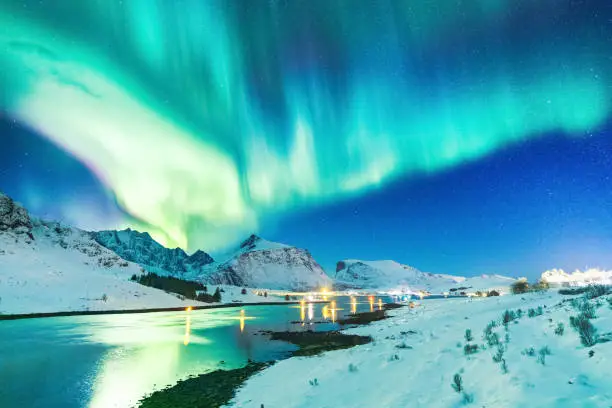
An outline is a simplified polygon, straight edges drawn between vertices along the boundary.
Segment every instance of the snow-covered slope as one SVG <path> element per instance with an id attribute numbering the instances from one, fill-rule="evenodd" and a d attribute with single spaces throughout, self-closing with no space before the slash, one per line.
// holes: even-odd
<path id="1" fill-rule="evenodd" d="M 295 408 L 325 407 L 344 408 L 387 407 L 487 407 L 504 408 L 527 407 L 612 407 L 612 378 L 609 371 L 612 358 L 612 342 L 601 342 L 590 348 L 582 346 L 578 333 L 571 328 L 570 317 L 579 313 L 554 290 L 543 294 L 535 293 L 486 298 L 426 300 L 414 308 L 400 308 L 389 313 L 394 317 L 345 331 L 349 333 L 373 336 L 374 342 L 352 348 L 328 352 L 314 357 L 294 357 L 277 363 L 249 379 L 239 390 L 228 406 L 246 408 L 272 407 Z M 591 324 L 607 339 L 612 331 L 612 311 L 604 298 L 590 302 L 594 305 L 602 301 Z M 484 338 L 485 327 L 492 321 L 497 321 L 491 332 L 497 335 L 500 346 L 489 346 Z M 523 310 L 523 317 L 504 327 L 501 322 L 504 311 Z M 471 330 L 478 352 L 467 356 L 464 351 L 466 329 Z M 465 393 L 474 400 L 470 405 L 452 386 L 456 374 L 460 374 Z M 529 318 L 526 311 L 542 307 L 543 314 Z M 501 351 L 506 370 L 492 358 Z M 565 329 L 559 334 L 559 324 Z"/>
<path id="2" fill-rule="evenodd" d="M 435 293 L 442 293 L 454 288 L 462 288 L 467 291 L 474 291 L 496 289 L 505 290 L 515 279 L 494 275 L 484 275 L 468 278 L 460 276 L 427 273 L 410 266 L 404 265 L 390 260 L 378 261 L 344 260 L 337 263 L 335 278 L 335 287 L 342 288 L 387 289 L 401 290 L 405 292 L 413 292 L 423 290 Z"/>
<path id="3" fill-rule="evenodd" d="M 225 260 L 215 265 L 208 274 L 201 278 L 206 282 L 216 284 L 228 284 L 241 286 L 302 291 L 319 288 L 330 284 L 330 280 L 321 267 L 312 257 L 307 250 L 265 240 L 255 235 L 251 235 L 248 239 L 243 242 L 236 251 L 230 253 Z"/>
<path id="4" fill-rule="evenodd" d="M 123 258 L 138 264 L 147 270 L 155 273 L 168 274 L 178 277 L 189 278 L 196 277 L 202 274 L 205 266 L 214 262 L 213 258 L 203 251 L 199 250 L 190 256 L 179 248 L 169 249 L 156 242 L 147 232 L 143 233 L 129 229 L 120 231 L 112 230 L 106 231 L 92 232 L 93 238 L 100 244 L 116 253 Z"/>
<path id="5" fill-rule="evenodd" d="M 5 314 L 89 310 L 103 310 L 171 307 L 180 307 L 188 305 L 173 295 L 129 281 L 130 275 L 140 273 L 140 267 L 123 259 L 94 241 L 89 233 L 54 222 L 46 222 L 30 217 L 25 209 L 0 192 L 0 312 Z"/>
<path id="6" fill-rule="evenodd" d="M 612 284 L 612 270 L 608 271 L 599 269 L 589 269 L 582 271 L 577 270 L 571 273 L 567 273 L 561 269 L 554 269 L 543 272 L 540 279 L 547 281 L 549 284 L 561 286 L 561 285 L 580 286 L 591 284 Z"/>

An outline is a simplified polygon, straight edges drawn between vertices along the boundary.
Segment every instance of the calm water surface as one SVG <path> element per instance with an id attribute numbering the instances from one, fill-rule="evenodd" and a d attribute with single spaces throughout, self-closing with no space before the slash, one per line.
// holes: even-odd
<path id="1" fill-rule="evenodd" d="M 337 330 L 336 320 L 350 314 L 379 308 L 378 297 L 372 303 L 365 297 L 353 299 L 341 297 L 322 304 L 258 306 L 178 312 L 45 318 L 0 322 L 0 407 L 6 408 L 45 407 L 86 407 L 105 408 L 133 406 L 144 395 L 192 375 L 199 374 L 219 368 L 236 368 L 245 365 L 248 359 L 266 361 L 285 357 L 296 347 L 287 343 L 270 340 L 261 330 Z"/>

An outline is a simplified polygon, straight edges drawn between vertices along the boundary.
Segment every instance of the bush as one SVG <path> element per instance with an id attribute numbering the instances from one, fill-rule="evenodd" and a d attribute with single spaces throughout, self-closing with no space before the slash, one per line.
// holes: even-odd
<path id="1" fill-rule="evenodd" d="M 465 334 L 465 339 L 467 342 L 471 342 L 473 339 L 472 333 L 471 329 L 466 329 Z"/>
<path id="2" fill-rule="evenodd" d="M 287 294 L 285 297 L 285 301 L 290 301 L 290 296 Z"/>
<path id="3" fill-rule="evenodd" d="M 466 344 L 464 347 L 464 354 L 467 355 L 471 355 L 477 353 L 479 349 L 479 346 L 476 344 Z"/>
<path id="4" fill-rule="evenodd" d="M 498 345 L 497 351 L 492 357 L 492 358 L 495 363 L 500 363 L 503 359 L 504 352 L 505 350 L 503 346 L 504 345 Z"/>
<path id="5" fill-rule="evenodd" d="M 503 314 L 502 317 L 502 323 L 506 326 L 512 321 L 516 319 L 516 313 L 513 311 L 506 310 Z"/>
<path id="6" fill-rule="evenodd" d="M 522 294 L 528 292 L 529 288 L 529 286 L 528 282 L 524 279 L 520 279 L 515 282 L 511 285 L 511 292 L 514 294 Z"/>
<path id="7" fill-rule="evenodd" d="M 461 393 L 464 389 L 461 375 L 457 373 L 458 374 L 455 374 L 453 378 L 453 382 L 451 385 L 451 386 L 457 393 Z"/>
<path id="8" fill-rule="evenodd" d="M 583 301 L 578 304 L 577 308 L 579 312 L 589 319 L 593 319 L 596 318 L 596 313 L 595 308 L 588 300 L 584 299 Z"/>
<path id="9" fill-rule="evenodd" d="M 594 299 L 599 297 L 604 296 L 612 292 L 612 287 L 604 285 L 591 285 L 589 286 L 588 286 L 585 292 L 585 298 L 590 299 Z"/>
<path id="10" fill-rule="evenodd" d="M 570 323 L 571 327 L 575 329 L 578 333 L 582 344 L 586 347 L 591 347 L 597 343 L 597 337 L 596 328 L 593 326 L 588 317 L 583 314 L 578 315 L 570 317 Z"/>
<path id="11" fill-rule="evenodd" d="M 243 295 L 246 295 L 247 294 L 247 290 L 248 289 L 244 288 L 241 290 L 241 294 Z"/>
<path id="12" fill-rule="evenodd" d="M 531 347 L 526 349 L 525 349 L 520 353 L 523 355 L 529 356 L 531 357 L 535 356 L 536 353 L 535 348 Z"/>
<path id="13" fill-rule="evenodd" d="M 564 333 L 564 324 L 561 322 L 559 322 L 556 327 L 554 333 L 557 335 L 562 336 Z"/>
<path id="14" fill-rule="evenodd" d="M 495 290 L 490 290 L 492 291 L 487 292 L 487 296 L 489 297 L 500 296 L 500 293 L 499 292 Z"/>
<path id="15" fill-rule="evenodd" d="M 542 315 L 543 313 L 543 308 L 540 306 L 539 306 L 535 309 L 532 308 L 528 309 L 528 317 L 531 318 Z"/>
<path id="16" fill-rule="evenodd" d="M 587 289 L 586 287 L 577 287 L 575 288 L 565 288 L 559 289 L 558 293 L 562 295 L 579 295 L 585 293 Z"/>
<path id="17" fill-rule="evenodd" d="M 538 352 L 537 362 L 543 365 L 545 365 L 546 356 L 551 354 L 551 352 L 548 346 L 545 346 L 541 348 L 540 349 Z"/>
<path id="18" fill-rule="evenodd" d="M 107 302 L 108 298 L 108 296 L 104 293 L 101 298 L 102 301 Z"/>

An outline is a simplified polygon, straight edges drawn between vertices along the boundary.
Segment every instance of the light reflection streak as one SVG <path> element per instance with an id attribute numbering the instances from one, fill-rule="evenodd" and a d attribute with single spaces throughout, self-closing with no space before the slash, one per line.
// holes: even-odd
<path id="1" fill-rule="evenodd" d="M 242 308 L 242 310 L 240 310 L 240 319 L 239 317 L 240 323 L 240 331 L 241 333 L 244 332 L 245 322 L 245 312 Z"/>
<path id="2" fill-rule="evenodd" d="M 186 347 L 189 344 L 190 340 L 191 319 L 191 307 L 190 307 L 186 309 L 187 314 L 186 315 L 185 333 L 183 343 Z"/>
<path id="3" fill-rule="evenodd" d="M 308 305 L 308 317 L 309 321 L 312 321 L 314 318 L 314 310 L 313 305 L 314 304 L 310 303 Z"/>
<path id="4" fill-rule="evenodd" d="M 351 307 L 351 313 L 354 314 L 357 312 L 357 302 L 355 297 L 351 297 L 351 303 L 350 301 Z"/>

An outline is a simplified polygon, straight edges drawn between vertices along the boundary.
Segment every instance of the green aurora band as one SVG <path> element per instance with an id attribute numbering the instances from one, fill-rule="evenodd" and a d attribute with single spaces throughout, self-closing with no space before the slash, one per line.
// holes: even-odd
<path id="1" fill-rule="evenodd" d="M 164 243 L 189 248 L 221 249 L 257 229 L 265 218 L 287 211 L 365 193 L 400 177 L 443 170 L 509 145 L 554 132 L 580 137 L 604 124 L 611 111 L 612 81 L 611 13 L 593 13 L 599 2 L 587 1 L 579 8 L 570 0 L 470 0 L 458 6 L 456 1 L 292 0 L 208 1 L 194 0 L 62 0 L 46 1 L 0 0 L 0 63 L 1 109 L 87 163 L 137 225 Z"/>

